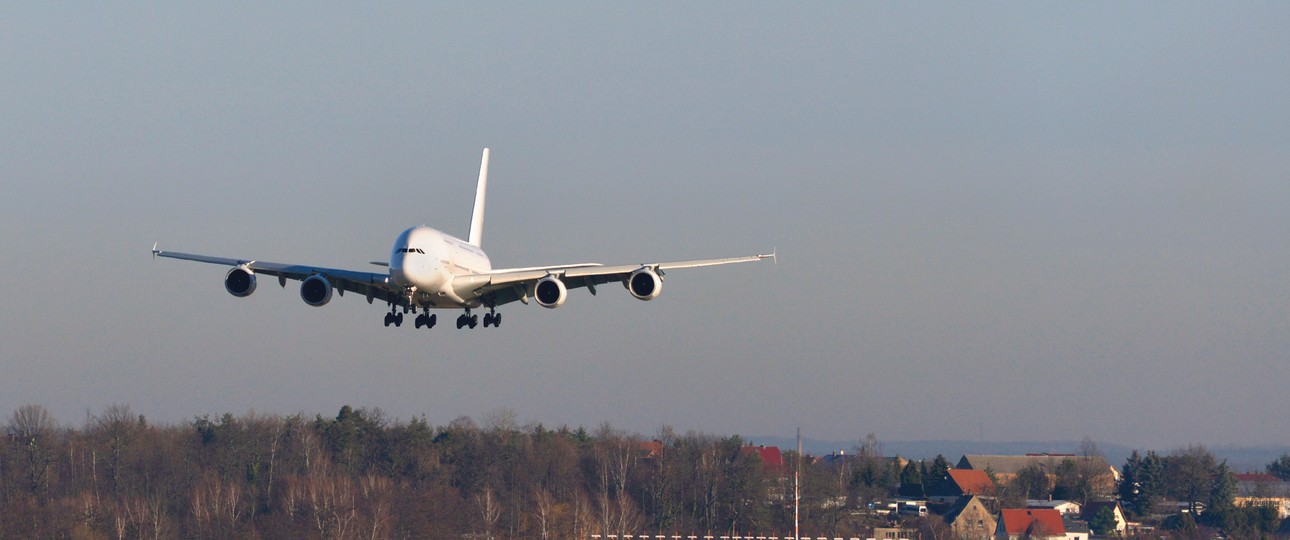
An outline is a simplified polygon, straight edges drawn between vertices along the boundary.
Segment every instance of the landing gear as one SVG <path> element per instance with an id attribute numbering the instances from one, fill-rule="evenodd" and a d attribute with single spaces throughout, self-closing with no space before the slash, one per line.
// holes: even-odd
<path id="1" fill-rule="evenodd" d="M 402 313 L 391 312 L 385 315 L 384 323 L 387 327 L 392 324 L 397 327 L 401 326 L 404 317 Z"/>
<path id="2" fill-rule="evenodd" d="M 467 313 L 458 317 L 457 322 L 457 328 L 460 329 L 464 327 L 475 328 L 478 324 L 478 316 Z"/>
<path id="3" fill-rule="evenodd" d="M 433 327 L 437 322 L 437 315 L 423 312 L 423 313 L 417 316 L 415 320 L 415 324 L 416 328 L 420 328 L 424 326 L 428 329 Z"/>
<path id="4" fill-rule="evenodd" d="M 465 313 L 459 316 L 456 321 L 456 327 L 459 329 L 467 327 L 473 329 L 477 327 L 480 321 L 480 316 L 471 313 L 467 307 Z M 501 323 L 501 314 L 496 313 L 490 307 L 490 311 L 483 316 L 483 324 L 486 329 L 488 326 L 499 327 Z"/>

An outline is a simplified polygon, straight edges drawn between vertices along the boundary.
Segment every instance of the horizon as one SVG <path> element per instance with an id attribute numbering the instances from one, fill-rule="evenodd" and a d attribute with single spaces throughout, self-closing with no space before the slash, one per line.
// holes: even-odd
<path id="1" fill-rule="evenodd" d="M 1061 438 L 1049 440 L 991 440 L 935 439 L 886 440 L 879 438 L 886 455 L 918 460 L 931 460 L 938 454 L 950 459 L 952 464 L 964 454 L 1017 455 L 1033 454 L 1077 455 L 1083 440 L 1073 438 Z M 1197 441 L 1170 448 L 1137 447 L 1116 442 L 1093 441 L 1110 464 L 1118 469 L 1132 451 L 1144 454 L 1150 450 L 1162 455 L 1179 454 L 1192 446 L 1201 446 L 1229 463 L 1236 472 L 1264 472 L 1266 465 L 1284 454 L 1290 454 L 1290 445 L 1228 444 L 1213 444 Z M 477 416 L 464 415 L 442 422 L 431 421 L 423 415 L 414 415 L 406 418 L 387 415 L 382 408 L 343 404 L 336 411 L 347 407 L 380 413 L 383 421 L 390 425 L 424 419 L 431 428 L 441 428 L 467 417 L 479 426 L 501 421 L 513 424 L 510 428 L 524 431 L 540 426 L 553 430 L 595 430 L 603 427 L 618 428 L 605 421 L 573 424 L 551 424 L 534 419 L 521 419 L 514 411 L 495 409 Z M 62 429 L 84 429 L 110 408 L 124 406 L 131 414 L 139 416 L 153 426 L 174 428 L 189 425 L 201 419 L 219 418 L 228 413 L 238 418 L 263 416 L 285 418 L 297 416 L 331 419 L 336 415 L 319 411 L 284 413 L 250 410 L 240 413 L 225 411 L 197 414 L 186 420 L 157 422 L 127 404 L 111 404 L 97 412 L 87 410 L 82 425 L 76 427 L 51 414 L 53 420 Z M 774 446 L 786 451 L 795 451 L 795 437 L 678 429 L 670 424 L 660 424 L 659 429 L 672 429 L 679 433 L 695 433 L 720 437 L 738 436 L 749 446 Z M 853 453 L 868 435 L 848 440 L 802 436 L 804 454 L 817 456 Z M 654 440 L 658 434 L 624 430 L 625 434 L 644 440 Z M 945 447 L 956 449 L 947 454 Z M 979 451 L 963 451 L 970 447 Z"/>

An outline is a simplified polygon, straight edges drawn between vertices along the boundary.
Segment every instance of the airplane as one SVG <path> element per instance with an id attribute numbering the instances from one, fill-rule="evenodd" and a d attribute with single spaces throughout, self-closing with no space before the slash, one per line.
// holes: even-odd
<path id="1" fill-rule="evenodd" d="M 256 290 L 258 274 L 275 277 L 282 288 L 288 279 L 300 281 L 300 297 L 307 305 L 319 307 L 329 303 L 334 293 L 342 297 L 346 291 L 364 296 L 369 304 L 380 298 L 391 308 L 384 318 L 385 326 L 401 326 L 407 313 L 416 314 L 415 327 L 434 328 L 438 318 L 430 309 L 461 309 L 465 312 L 456 319 L 457 328 L 476 328 L 480 318 L 471 309 L 489 309 L 482 319 L 484 327 L 499 327 L 503 318 L 495 308 L 516 301 L 526 305 L 531 301 L 551 310 L 565 304 L 569 289 L 586 288 L 595 296 L 598 285 L 620 281 L 633 297 L 646 301 L 659 297 L 666 271 L 775 259 L 775 253 L 729 258 L 607 266 L 594 263 L 495 269 L 481 247 L 489 156 L 489 148 L 483 150 L 468 240 L 461 239 L 424 225 L 405 229 L 394 242 L 388 262 L 374 261 L 369 264 L 386 267 L 386 273 L 379 273 L 209 256 L 159 250 L 154 242 L 152 256 L 231 266 L 224 278 L 225 290 L 235 297 L 247 297 Z"/>

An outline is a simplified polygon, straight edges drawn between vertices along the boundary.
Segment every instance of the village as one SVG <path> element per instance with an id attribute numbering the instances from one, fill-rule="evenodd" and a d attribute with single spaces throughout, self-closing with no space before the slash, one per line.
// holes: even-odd
<path id="1" fill-rule="evenodd" d="M 952 465 L 941 456 L 929 462 L 871 455 L 862 447 L 858 455 L 839 452 L 824 456 L 801 456 L 812 468 L 850 481 L 845 493 L 812 501 L 817 508 L 847 509 L 855 530 L 868 530 L 868 536 L 849 536 L 845 540 L 986 539 L 1084 540 L 1106 538 L 1206 538 L 1287 537 L 1290 512 L 1290 481 L 1268 473 L 1233 473 L 1201 447 L 1194 447 L 1165 458 L 1149 452 L 1146 463 L 1135 451 L 1123 471 L 1095 452 L 1087 454 L 964 455 Z M 759 458 L 768 477 L 777 479 L 771 500 L 803 502 L 791 471 L 795 466 L 778 447 L 744 446 L 741 452 Z M 638 540 L 783 540 L 812 537 L 796 531 L 781 535 L 637 535 Z M 881 488 L 882 470 L 893 471 L 897 480 L 884 497 L 882 489 L 855 489 L 864 485 Z M 646 460 L 663 449 L 655 442 L 642 444 Z M 592 535 L 593 540 L 630 540 L 633 535 Z M 1213 520 L 1204 518 L 1210 506 L 1228 514 Z M 1175 499 L 1165 496 L 1180 488 L 1192 496 Z M 815 536 L 813 540 L 841 540 L 845 537 Z"/>

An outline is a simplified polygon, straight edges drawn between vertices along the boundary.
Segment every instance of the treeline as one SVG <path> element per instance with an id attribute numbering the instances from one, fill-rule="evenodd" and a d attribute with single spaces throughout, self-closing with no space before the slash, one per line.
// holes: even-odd
<path id="1" fill-rule="evenodd" d="M 693 433 L 678 436 L 663 428 L 655 443 L 602 426 L 594 431 L 517 424 L 511 415 L 501 412 L 479 425 L 467 417 L 436 427 L 421 419 L 391 421 L 378 409 L 342 408 L 334 418 L 257 415 L 202 417 L 183 425 L 155 425 L 121 405 L 89 417 L 80 429 L 60 426 L 42 406 L 18 408 L 9 418 L 0 453 L 0 538 L 451 538 L 566 539 L 605 534 L 791 530 L 792 516 L 789 501 L 768 499 L 776 482 L 739 437 L 718 437 Z"/>
<path id="2" fill-rule="evenodd" d="M 517 424 L 513 413 L 497 412 L 478 424 L 467 416 L 436 427 L 421 418 L 390 420 L 378 409 L 342 407 L 336 417 L 256 415 L 201 417 L 180 425 L 154 425 L 125 406 L 113 406 L 87 418 L 80 428 L 59 425 L 42 406 L 28 404 L 10 415 L 0 445 L 0 538 L 239 538 L 589 539 L 592 535 L 789 535 L 794 527 L 792 470 L 800 462 L 801 535 L 856 538 L 887 519 L 863 511 L 867 503 L 899 495 L 916 496 L 932 493 L 947 479 L 948 461 L 912 462 L 886 457 L 873 434 L 861 441 L 853 453 L 812 459 L 785 452 L 781 462 L 762 463 L 762 454 L 739 437 L 674 432 L 666 427 L 650 438 L 619 432 L 606 424 L 592 430 Z M 1118 493 L 1129 511 L 1142 516 L 1160 512 L 1165 499 L 1207 504 L 1200 523 L 1239 533 L 1275 530 L 1275 512 L 1232 506 L 1235 484 L 1231 471 L 1200 446 L 1166 456 L 1134 454 L 1125 465 Z M 1072 465 L 998 484 L 998 502 L 1012 508 L 1026 498 L 1067 497 L 1084 500 L 1114 497 L 1116 486 L 1090 481 L 1095 471 Z M 934 516 L 904 524 L 939 538 L 946 525 Z M 1179 518 L 1163 525 L 1185 531 L 1198 524 Z M 1290 475 L 1290 455 L 1268 467 Z"/>

